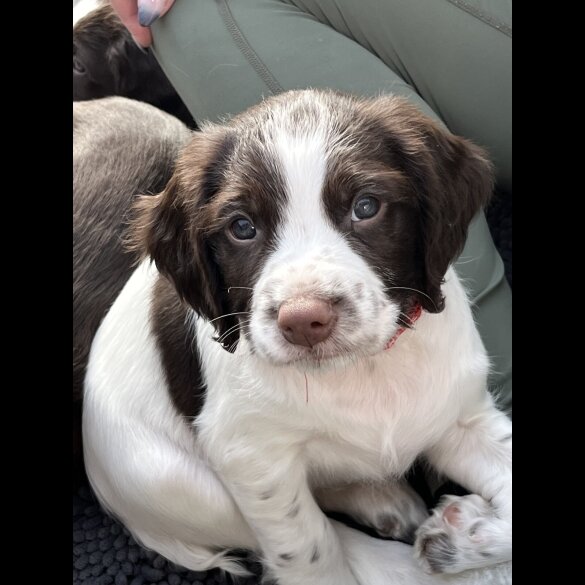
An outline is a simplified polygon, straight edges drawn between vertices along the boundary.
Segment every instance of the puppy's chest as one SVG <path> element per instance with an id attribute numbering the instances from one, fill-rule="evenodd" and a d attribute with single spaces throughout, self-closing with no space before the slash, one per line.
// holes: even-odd
<path id="1" fill-rule="evenodd" d="M 380 400 L 381 388 L 371 388 L 369 395 L 371 402 L 364 395 L 364 400 L 351 401 L 347 404 L 325 399 L 319 404 L 313 404 L 313 411 L 299 413 L 299 422 L 309 420 L 312 428 L 303 450 L 310 475 L 319 478 L 314 482 L 325 485 L 368 478 L 381 478 L 391 474 L 401 474 L 405 472 L 420 452 L 427 447 L 418 417 L 409 415 L 409 409 L 399 412 L 397 403 L 390 396 Z M 311 409 L 310 401 L 305 408 Z"/>
<path id="2" fill-rule="evenodd" d="M 304 444 L 303 452 L 306 468 L 312 484 L 316 486 L 335 486 L 356 481 L 382 479 L 392 475 L 400 475 L 406 472 L 420 451 L 420 446 L 413 444 L 401 444 L 396 440 L 389 428 L 370 428 L 366 430 L 358 430 L 334 434 L 316 433 Z"/>
<path id="3" fill-rule="evenodd" d="M 232 368 L 227 365 L 222 370 L 221 387 L 213 382 L 214 376 L 207 376 L 210 381 L 208 407 L 214 409 L 213 424 L 230 427 L 223 436 L 229 436 L 233 442 L 256 440 L 263 452 L 266 445 L 289 443 L 291 448 L 298 451 L 314 484 L 331 485 L 364 478 L 377 478 L 405 472 L 419 453 L 427 446 L 428 433 L 423 432 L 424 413 L 414 408 L 421 391 L 400 380 L 390 381 L 384 368 L 370 364 L 365 370 L 352 368 L 316 374 L 293 369 L 273 371 L 256 367 Z M 225 400 L 226 393 L 230 395 L 230 401 Z"/>

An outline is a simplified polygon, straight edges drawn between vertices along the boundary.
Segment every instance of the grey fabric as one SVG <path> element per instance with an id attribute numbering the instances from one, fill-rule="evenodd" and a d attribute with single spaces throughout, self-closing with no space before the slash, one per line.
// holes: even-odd
<path id="1" fill-rule="evenodd" d="M 375 95 L 383 92 L 404 94 L 429 115 L 434 113 L 415 92 L 380 60 L 365 49 L 328 26 L 324 26 L 313 17 L 278 0 L 249 0 L 245 2 L 229 2 L 225 0 L 178 0 L 172 10 L 153 26 L 154 51 L 163 68 L 197 120 L 217 121 L 228 115 L 237 113 L 276 91 L 308 87 L 329 87 L 358 94 Z M 234 24 L 261 64 L 278 84 L 278 89 L 268 84 L 248 57 L 233 34 Z"/>
<path id="2" fill-rule="evenodd" d="M 509 190 L 512 184 L 511 70 L 512 66 L 511 12 L 512 0 L 359 0 L 284 0 L 316 18 L 360 45 L 379 58 L 413 88 L 454 133 L 470 138 L 487 148 L 497 167 L 499 184 Z"/>

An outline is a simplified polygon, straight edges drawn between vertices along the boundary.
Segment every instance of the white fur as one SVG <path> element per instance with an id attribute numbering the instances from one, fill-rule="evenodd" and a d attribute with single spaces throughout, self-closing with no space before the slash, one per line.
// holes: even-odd
<path id="1" fill-rule="evenodd" d="M 419 528 L 419 536 L 448 535 L 461 557 L 454 571 L 486 565 L 482 551 L 490 551 L 492 565 L 511 559 L 511 464 L 510 421 L 497 411 L 486 389 L 488 359 L 475 326 L 466 294 L 455 272 L 449 268 L 443 289 L 447 306 L 441 314 L 423 313 L 413 330 L 407 330 L 389 351 L 381 351 L 396 330 L 397 306 L 386 298 L 382 281 L 327 220 L 320 198 L 330 146 L 326 135 L 317 131 L 301 135 L 276 132 L 273 147 L 286 177 L 289 204 L 282 215 L 274 252 L 267 258 L 253 293 L 250 340 L 242 337 L 234 355 L 212 340 L 212 324 L 194 316 L 192 322 L 207 387 L 206 402 L 191 431 L 172 406 L 150 323 L 150 302 L 157 269 L 141 263 L 105 318 L 93 342 L 86 379 L 83 426 L 86 468 L 99 500 L 124 523 L 141 542 L 184 566 L 199 570 L 214 566 L 238 571 L 231 559 L 212 553 L 214 547 L 247 547 L 261 552 L 266 568 L 283 585 L 362 585 L 509 582 L 510 564 L 448 576 L 428 576 L 407 545 L 376 540 L 325 518 L 312 492 L 360 482 L 387 481 L 404 473 L 418 455 L 425 454 L 437 469 L 492 503 L 473 508 L 463 499 L 458 500 L 463 521 L 445 528 L 442 509 Z M 291 295 L 320 293 L 358 298 L 358 320 L 340 320 L 331 340 L 326 341 L 321 365 L 284 341 L 270 312 Z M 466 538 L 471 517 L 486 524 L 478 539 Z"/>

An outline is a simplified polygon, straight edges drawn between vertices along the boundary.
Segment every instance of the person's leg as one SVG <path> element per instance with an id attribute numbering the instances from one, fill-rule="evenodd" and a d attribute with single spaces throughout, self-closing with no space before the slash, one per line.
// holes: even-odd
<path id="1" fill-rule="evenodd" d="M 221 0 L 213 2 L 188 2 L 197 6 L 185 6 L 180 0 L 174 9 L 201 15 L 197 26 L 191 29 L 188 17 L 182 24 L 201 42 L 202 34 L 207 39 L 211 58 L 210 65 L 227 68 L 220 75 L 235 73 L 235 79 L 244 76 L 244 93 L 253 88 L 244 71 L 238 71 L 238 61 L 217 61 L 229 44 L 238 43 L 238 23 L 242 24 L 242 33 L 253 41 L 253 48 L 262 58 L 276 85 L 286 84 L 288 78 L 307 79 L 306 85 L 322 86 L 321 75 L 337 80 L 349 71 L 349 79 L 340 82 L 361 92 L 387 88 L 376 85 L 375 71 L 371 66 L 360 72 L 355 66 L 361 64 L 361 56 L 350 57 L 348 61 L 328 57 L 337 55 L 338 43 L 329 44 L 332 36 L 323 37 L 317 22 L 323 23 L 366 49 L 369 54 L 377 57 L 415 90 L 454 133 L 470 138 L 487 148 L 498 169 L 498 181 L 501 187 L 510 190 L 512 173 L 511 152 L 511 0 L 351 0 L 287 0 L 244 3 Z M 221 33 L 213 27 L 205 30 L 209 12 L 223 12 L 226 28 Z M 215 77 L 202 61 L 196 69 Z M 326 61 L 303 57 L 313 54 L 325 57 Z M 306 22 L 299 28 L 298 19 L 313 20 L 313 24 Z M 181 48 L 189 50 L 191 43 L 185 42 Z M 343 49 L 338 55 L 348 57 L 348 51 Z M 302 67 L 302 76 L 298 76 L 297 65 Z M 236 18 L 230 23 L 230 11 Z M 214 79 L 198 79 L 204 83 Z M 325 71 L 324 63 L 332 70 Z M 273 50 L 282 41 L 281 48 Z M 171 25 L 174 29 L 178 20 Z"/>
<path id="2" fill-rule="evenodd" d="M 297 8 L 277 0 L 251 0 L 244 2 L 221 0 L 177 0 L 171 11 L 163 18 L 153 24 L 154 52 L 163 68 L 197 120 L 218 120 L 227 115 L 237 113 L 256 103 L 263 97 L 291 89 L 310 87 L 327 87 L 363 95 L 376 95 L 382 93 L 397 93 L 410 99 L 427 114 L 433 116 L 433 112 L 408 84 L 404 82 L 381 61 L 365 49 Z"/>
<path id="3" fill-rule="evenodd" d="M 499 186 L 511 191 L 512 175 L 511 132 L 512 0 L 359 0 L 281 0 L 297 7 L 367 49 L 411 85 L 453 133 L 472 139 L 487 149 L 496 165 Z"/>
<path id="4" fill-rule="evenodd" d="M 436 114 L 415 91 L 381 60 L 357 43 L 294 6 L 275 0 L 247 0 L 243 2 L 230 2 L 226 0 L 178 0 L 172 10 L 153 25 L 154 51 L 163 69 L 198 122 L 206 120 L 217 121 L 257 103 L 263 97 L 289 89 L 309 87 L 326 87 L 361 95 L 396 94 L 407 98 L 429 116 L 437 118 Z M 501 404 L 509 410 L 511 405 L 511 301 L 509 288 L 505 280 L 502 262 L 492 240 L 483 214 L 472 225 L 466 246 L 457 265 L 458 272 L 467 283 L 475 308 L 479 329 L 494 365 L 491 387 L 501 394 Z"/>

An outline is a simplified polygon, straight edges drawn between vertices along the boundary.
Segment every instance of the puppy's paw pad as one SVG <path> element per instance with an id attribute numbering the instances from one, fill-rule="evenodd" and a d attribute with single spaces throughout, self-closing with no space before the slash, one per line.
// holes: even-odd
<path id="1" fill-rule="evenodd" d="M 447 506 L 443 511 L 443 518 L 445 522 L 457 528 L 461 527 L 461 511 L 457 504 L 453 503 Z"/>
<path id="2" fill-rule="evenodd" d="M 482 498 L 476 495 L 460 497 L 450 496 L 444 499 L 434 511 L 432 516 L 416 532 L 415 553 L 429 573 L 456 573 L 465 570 L 494 564 L 511 559 L 511 529 L 509 525 L 496 517 L 489 504 Z"/>

